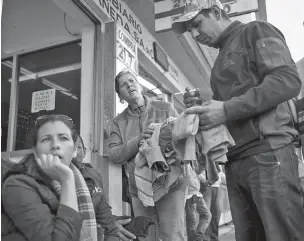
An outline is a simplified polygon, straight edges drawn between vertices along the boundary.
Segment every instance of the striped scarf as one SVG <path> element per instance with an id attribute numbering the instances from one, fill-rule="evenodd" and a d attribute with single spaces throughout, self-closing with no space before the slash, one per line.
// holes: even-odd
<path id="1" fill-rule="evenodd" d="M 71 163 L 70 167 L 74 174 L 75 180 L 76 191 L 78 202 L 79 211 L 83 217 L 82 228 L 80 233 L 80 237 L 79 241 L 97 241 L 97 227 L 95 213 L 94 208 L 90 194 L 90 193 L 87 186 L 85 181 L 82 175 L 76 166 L 72 163 Z M 59 182 L 53 180 L 52 185 L 56 191 L 60 196 L 61 193 L 61 186 Z"/>

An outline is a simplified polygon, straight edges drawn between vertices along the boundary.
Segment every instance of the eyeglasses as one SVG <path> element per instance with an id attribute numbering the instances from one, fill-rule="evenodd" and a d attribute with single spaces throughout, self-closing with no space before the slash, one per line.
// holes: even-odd
<path id="1" fill-rule="evenodd" d="M 73 121 L 71 117 L 64 115 L 59 115 L 55 114 L 53 115 L 44 115 L 40 116 L 35 120 L 35 124 L 36 126 L 40 126 L 48 120 L 64 120 L 69 122 L 73 124 Z"/>

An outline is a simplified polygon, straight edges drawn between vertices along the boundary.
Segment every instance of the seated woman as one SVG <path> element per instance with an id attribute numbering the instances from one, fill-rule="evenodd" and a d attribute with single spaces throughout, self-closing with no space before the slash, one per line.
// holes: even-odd
<path id="1" fill-rule="evenodd" d="M 12 169 L 6 176 L 2 186 L 2 206 L 16 227 L 16 231 L 1 240 L 58 241 L 82 241 L 86 240 L 97 241 L 102 239 L 100 227 L 104 228 L 105 241 L 131 240 L 137 238 L 121 226 L 127 223 L 131 220 L 123 220 L 117 221 L 112 214 L 102 189 L 102 179 L 98 172 L 90 165 L 75 161 L 77 150 L 75 145 L 77 134 L 71 118 L 61 115 L 39 116 L 35 123 L 33 149 L 33 153 L 16 165 Z"/>

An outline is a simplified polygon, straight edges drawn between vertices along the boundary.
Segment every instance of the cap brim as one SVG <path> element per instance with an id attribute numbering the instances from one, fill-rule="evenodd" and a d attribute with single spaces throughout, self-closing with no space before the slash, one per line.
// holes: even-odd
<path id="1" fill-rule="evenodd" d="M 195 11 L 194 11 L 181 16 L 175 20 L 174 21 L 172 25 L 172 29 L 175 33 L 180 34 L 182 34 L 186 32 L 187 30 L 187 23 L 196 17 L 199 12 L 199 10 Z"/>
<path id="2" fill-rule="evenodd" d="M 187 30 L 187 22 L 176 22 L 172 24 L 172 29 L 175 33 L 180 34 L 182 34 L 186 32 Z"/>

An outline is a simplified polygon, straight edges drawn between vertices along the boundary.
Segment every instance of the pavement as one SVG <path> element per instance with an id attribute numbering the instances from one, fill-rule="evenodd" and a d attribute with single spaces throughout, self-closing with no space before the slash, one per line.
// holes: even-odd
<path id="1" fill-rule="evenodd" d="M 235 241 L 235 236 L 234 227 L 233 223 L 229 223 L 229 224 L 221 226 L 219 229 L 219 240 L 222 241 Z"/>

